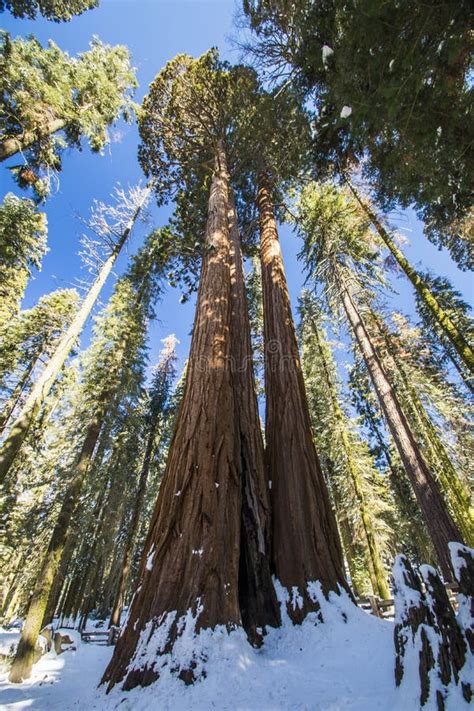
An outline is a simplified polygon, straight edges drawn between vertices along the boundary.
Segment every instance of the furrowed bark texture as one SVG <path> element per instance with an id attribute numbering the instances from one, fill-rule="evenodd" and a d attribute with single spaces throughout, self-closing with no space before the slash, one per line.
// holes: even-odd
<path id="1" fill-rule="evenodd" d="M 343 559 L 336 522 L 315 449 L 292 314 L 271 196 L 271 183 L 263 173 L 259 178 L 258 203 L 260 222 L 262 275 L 264 315 L 266 415 L 266 452 L 271 484 L 272 522 L 272 560 L 275 574 L 284 588 L 290 591 L 297 587 L 302 603 L 287 605 L 288 613 L 295 623 L 300 623 L 308 612 L 317 610 L 318 606 L 308 595 L 307 586 L 310 581 L 319 581 L 325 594 L 340 587 L 348 589 L 344 576 Z"/>
<path id="2" fill-rule="evenodd" d="M 230 291 L 230 263 L 228 219 L 228 178 L 224 150 L 219 148 L 210 191 L 208 218 L 199 292 L 186 383 L 165 471 L 141 564 L 140 583 L 131 606 L 129 618 L 103 679 L 109 689 L 123 678 L 123 689 L 149 685 L 159 677 L 158 664 L 167 663 L 158 657 L 172 651 L 173 643 L 183 627 L 178 628 L 179 619 L 188 614 L 195 630 L 223 625 L 231 626 L 241 624 L 238 594 L 241 491 L 238 464 L 235 460 L 234 414 L 235 410 L 231 369 L 229 369 L 231 296 Z M 140 661 L 139 652 L 161 633 L 163 639 L 155 645 L 157 657 Z M 188 683 L 193 680 L 193 663 L 186 669 L 181 668 L 179 676 Z"/>
<path id="3" fill-rule="evenodd" d="M 240 544 L 239 599 L 243 625 L 252 644 L 260 644 L 257 628 L 263 628 L 267 625 L 280 626 L 280 612 L 271 576 L 269 551 L 270 541 L 270 507 L 267 475 L 264 460 L 264 448 L 255 388 L 249 319 L 240 240 L 233 194 L 230 192 L 229 219 L 231 270 L 231 334 L 232 368 L 234 391 L 236 439 L 236 460 L 239 464 L 242 487 L 241 535 Z"/>
<path id="4" fill-rule="evenodd" d="M 410 428 L 394 390 L 384 370 L 357 308 L 346 286 L 342 285 L 343 307 L 360 348 L 388 426 L 411 483 L 422 512 L 435 549 L 440 567 L 446 580 L 453 580 L 453 575 L 448 544 L 453 541 L 462 541 L 462 537 L 447 508 L 437 483 L 431 474 Z"/>

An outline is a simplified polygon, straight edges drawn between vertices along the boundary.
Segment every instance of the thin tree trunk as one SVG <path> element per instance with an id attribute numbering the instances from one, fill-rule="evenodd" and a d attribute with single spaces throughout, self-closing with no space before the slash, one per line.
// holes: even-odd
<path id="1" fill-rule="evenodd" d="M 36 142 L 41 137 L 49 136 L 63 129 L 66 125 L 66 120 L 58 118 L 49 121 L 41 131 L 41 136 L 39 136 L 37 131 L 26 132 L 19 137 L 9 137 L 0 142 L 0 162 L 28 148 Z"/>
<path id="2" fill-rule="evenodd" d="M 414 432 L 418 431 L 426 450 L 426 460 L 430 467 L 434 471 L 442 491 L 449 503 L 453 512 L 455 521 L 468 545 L 473 545 L 474 526 L 473 510 L 469 494 L 463 485 L 451 460 L 443 445 L 433 424 L 408 376 L 403 365 L 397 361 L 396 355 L 392 347 L 391 338 L 377 314 L 373 313 L 371 315 L 377 331 L 386 343 L 386 353 L 380 356 L 382 367 L 388 372 L 398 372 L 401 381 L 402 391 L 409 407 L 408 420 L 412 415 Z"/>
<path id="3" fill-rule="evenodd" d="M 361 350 L 389 428 L 415 493 L 436 551 L 440 567 L 446 580 L 453 580 L 453 575 L 448 544 L 453 541 L 462 541 L 461 535 L 448 511 L 438 486 L 430 472 L 415 440 L 399 402 L 383 368 L 355 304 L 346 286 L 342 284 L 341 293 L 344 309 L 358 344 Z"/>
<path id="4" fill-rule="evenodd" d="M 423 279 L 411 265 L 401 251 L 396 245 L 376 214 L 366 202 L 362 200 L 349 179 L 344 179 L 358 202 L 364 210 L 385 244 L 409 280 L 438 325 L 440 329 L 452 345 L 469 372 L 474 373 L 474 351 L 440 304 Z"/>
<path id="5" fill-rule="evenodd" d="M 19 402 L 22 394 L 34 368 L 39 360 L 41 353 L 40 349 L 31 360 L 29 364 L 25 369 L 21 377 L 17 383 L 10 397 L 4 406 L 2 414 L 0 416 L 0 435 L 3 433 L 11 416 Z"/>
<path id="6" fill-rule="evenodd" d="M 336 521 L 315 449 L 292 314 L 271 196 L 271 185 L 267 176 L 263 174 L 259 177 L 258 200 L 260 219 L 261 258 L 264 314 L 266 415 L 266 444 L 271 486 L 272 516 L 272 553 L 274 570 L 280 582 L 291 594 L 286 610 L 295 623 L 300 623 L 309 611 L 318 610 L 318 603 L 308 594 L 308 582 L 319 581 L 325 594 L 348 587 L 344 574 L 343 558 Z"/>
<path id="7" fill-rule="evenodd" d="M 27 398 L 18 417 L 12 426 L 9 434 L 3 443 L 0 453 L 0 485 L 3 483 L 25 439 L 32 424 L 38 416 L 39 412 L 72 349 L 79 335 L 122 248 L 130 235 L 134 224 L 151 191 L 151 185 L 143 194 L 142 201 L 135 211 L 116 246 L 103 264 L 96 279 L 92 285 L 77 314 L 66 332 L 60 340 L 50 360 L 34 385 Z"/>
<path id="8" fill-rule="evenodd" d="M 110 688 L 125 677 L 123 689 L 152 683 L 159 675 L 156 666 L 159 654 L 173 654 L 173 642 L 184 631 L 192 615 L 196 631 L 221 625 L 231 626 L 240 624 L 238 591 L 241 487 L 235 455 L 233 382 L 229 366 L 230 350 L 230 267 L 228 219 L 228 176 L 224 149 L 219 145 L 210 191 L 208 217 L 198 300 L 185 388 L 169 453 L 168 460 L 140 567 L 140 583 L 131 606 L 127 624 L 115 648 L 115 652 L 103 678 Z M 148 640 L 163 640 L 158 646 L 156 659 L 134 662 L 133 655 L 146 626 L 149 631 Z M 194 680 L 192 654 L 187 662 L 181 659 L 180 677 L 187 682 Z"/>
<path id="9" fill-rule="evenodd" d="M 231 332 L 232 370 L 234 382 L 236 441 L 236 459 L 239 463 L 242 488 L 239 588 L 239 599 L 242 622 L 251 643 L 258 646 L 261 642 L 261 634 L 256 630 L 263 629 L 268 625 L 275 627 L 281 623 L 278 603 L 272 580 L 270 566 L 270 508 L 267 472 L 265 466 L 263 442 L 254 381 L 251 337 L 240 239 L 234 197 L 231 190 L 229 204 L 231 299 Z"/>
<path id="10" fill-rule="evenodd" d="M 390 599 L 391 595 L 387 580 L 387 576 L 381 558 L 378 546 L 376 541 L 375 526 L 364 494 L 362 481 L 354 461 L 342 411 L 337 398 L 327 364 L 325 355 L 321 344 L 318 326 L 312 321 L 312 328 L 323 369 L 327 387 L 329 392 L 335 417 L 338 423 L 347 465 L 359 506 L 359 510 L 362 522 L 373 572 L 371 576 L 374 594 L 384 599 Z"/>
<path id="11" fill-rule="evenodd" d="M 9 678 L 11 682 L 19 683 L 30 676 L 34 657 L 34 652 L 48 600 L 67 537 L 71 519 L 81 492 L 82 484 L 101 430 L 102 418 L 98 414 L 89 427 L 81 451 L 75 465 L 72 477 L 66 491 L 58 518 L 53 531 L 46 555 L 42 563 L 27 610 L 19 644 L 15 656 Z"/>
<path id="12" fill-rule="evenodd" d="M 140 521 L 140 517 L 144 501 L 148 476 L 154 449 L 154 443 L 158 421 L 157 417 L 148 435 L 144 457 L 140 473 L 138 486 L 136 494 L 122 562 L 117 592 L 110 620 L 109 626 L 119 626 L 121 613 L 131 564 L 134 544 Z"/>

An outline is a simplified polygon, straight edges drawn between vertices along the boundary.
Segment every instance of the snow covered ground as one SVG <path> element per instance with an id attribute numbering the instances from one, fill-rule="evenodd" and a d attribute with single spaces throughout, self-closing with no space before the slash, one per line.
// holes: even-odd
<path id="1" fill-rule="evenodd" d="M 32 680 L 20 686 L 9 684 L 4 673 L 0 678 L 0 711 L 87 711 L 91 710 L 102 711 L 172 711 L 245 710 L 276 711 L 413 711 L 419 709 L 416 671 L 402 688 L 395 689 L 394 674 L 393 623 L 375 618 L 343 601 L 323 605 L 324 624 L 315 625 L 309 618 L 302 626 L 293 626 L 288 620 L 283 627 L 269 633 L 262 649 L 254 650 L 248 644 L 240 630 L 229 634 L 222 630 L 213 633 L 203 632 L 196 644 L 207 651 L 206 678 L 189 687 L 166 672 L 151 687 L 125 692 L 116 687 L 108 696 L 97 686 L 112 652 L 111 648 L 80 643 L 78 635 L 74 634 L 77 651 L 68 651 L 58 657 L 53 652 L 45 655 L 35 667 Z M 448 698 L 447 711 L 464 711 L 468 707 L 456 693 L 456 698 Z M 0 633 L 0 647 L 8 646 L 14 639 L 14 633 Z M 423 708 L 430 711 L 435 707 L 430 703 Z"/>

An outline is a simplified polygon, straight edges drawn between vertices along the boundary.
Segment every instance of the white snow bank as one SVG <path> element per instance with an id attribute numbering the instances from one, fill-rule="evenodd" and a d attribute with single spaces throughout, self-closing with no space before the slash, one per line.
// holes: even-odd
<path id="1" fill-rule="evenodd" d="M 47 653 L 36 666 L 33 680 L 19 687 L 0 680 L 0 710 L 5 711 L 140 711 L 287 711 L 418 711 L 419 686 L 416 668 L 413 683 L 396 690 L 394 678 L 393 622 L 374 618 L 353 605 L 346 596 L 332 595 L 329 602 L 323 599 L 316 584 L 309 593 L 319 599 L 324 623 L 315 624 L 317 614 L 310 615 L 302 626 L 295 626 L 286 618 L 282 628 L 269 631 L 262 649 L 253 649 L 241 629 L 229 633 L 223 628 L 202 631 L 197 637 L 184 634 L 181 642 L 183 659 L 192 649 L 194 659 L 203 658 L 206 677 L 188 687 L 165 667 L 159 680 L 148 687 L 125 692 L 117 685 L 108 696 L 98 684 L 112 652 L 111 648 L 79 643 L 77 652 L 68 652 L 58 657 Z M 448 699 L 447 711 L 463 711 L 468 705 L 462 707 Z M 422 711 L 435 711 L 430 701 Z M 151 651 L 143 649 L 146 657 Z"/>

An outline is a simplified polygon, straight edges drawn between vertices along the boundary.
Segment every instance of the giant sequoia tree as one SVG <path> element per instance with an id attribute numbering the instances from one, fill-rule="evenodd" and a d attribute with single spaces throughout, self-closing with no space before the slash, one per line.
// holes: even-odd
<path id="1" fill-rule="evenodd" d="M 232 69 L 221 63 L 213 51 L 196 60 L 181 55 L 167 65 L 151 85 L 140 126 L 142 141 L 140 156 L 146 172 L 155 176 L 159 187 L 178 185 L 184 197 L 193 180 L 208 186 L 208 204 L 197 307 L 185 387 L 166 468 L 141 563 L 140 584 L 133 601 L 126 626 L 104 677 L 110 687 L 125 677 L 123 688 L 147 684 L 158 678 L 161 665 L 172 664 L 173 642 L 186 628 L 199 629 L 244 624 L 251 638 L 259 627 L 278 623 L 278 613 L 269 571 L 264 514 L 268 508 L 262 457 L 259 451 L 258 419 L 251 370 L 250 338 L 241 312 L 244 295 L 236 226 L 228 222 L 233 210 L 230 198 L 229 172 L 238 140 L 237 125 L 248 106 L 248 87 L 253 85 L 253 75 L 239 67 Z M 189 658 L 180 662 L 179 677 L 191 682 L 198 661 L 191 649 Z M 156 655 L 143 664 L 139 657 L 141 648 L 156 638 Z M 244 337 L 250 358 L 242 363 L 235 345 Z M 241 376 L 246 380 L 242 393 Z"/>
<path id="2" fill-rule="evenodd" d="M 121 116 L 129 119 L 132 106 L 130 93 L 136 84 L 134 71 L 130 64 L 129 52 L 125 47 L 104 45 L 96 37 L 92 42 L 89 50 L 73 58 L 61 50 L 52 42 L 45 48 L 34 38 L 12 38 L 4 31 L 0 37 L 0 162 L 21 152 L 22 160 L 12 168 L 20 187 L 33 187 L 39 197 L 43 197 L 49 192 L 51 174 L 61 169 L 61 150 L 66 147 L 79 147 L 82 139 L 86 139 L 93 151 L 100 151 L 109 140 L 107 129 Z"/>
<path id="3" fill-rule="evenodd" d="M 374 339 L 364 313 L 370 291 L 377 279 L 377 248 L 370 239 L 365 229 L 358 227 L 357 213 L 342 193 L 330 185 L 317 186 L 313 184 L 304 189 L 300 204 L 300 224 L 305 242 L 304 250 L 310 276 L 321 280 L 330 303 L 338 310 L 337 299 L 341 301 L 344 312 L 354 337 L 361 351 L 389 428 L 415 493 L 436 550 L 438 561 L 445 577 L 452 580 L 452 570 L 448 544 L 452 541 L 462 540 L 459 530 L 448 510 L 437 482 L 428 466 L 374 343 Z"/>
<path id="4" fill-rule="evenodd" d="M 309 611 L 319 606 L 308 591 L 308 582 L 319 580 L 325 593 L 345 587 L 342 555 L 336 523 L 315 448 L 282 255 L 278 237 L 275 205 L 284 190 L 302 169 L 309 138 L 308 118 L 299 106 L 299 97 L 288 91 L 280 91 L 274 95 L 259 91 L 254 98 L 252 121 L 242 143 L 242 171 L 256 199 L 258 215 L 263 302 L 264 347 L 266 407 L 265 420 L 266 451 L 268 474 L 271 481 L 272 523 L 272 565 L 278 579 L 288 592 L 287 611 L 295 622 L 301 622 Z M 296 588 L 299 592 L 298 605 L 291 594 Z"/>

